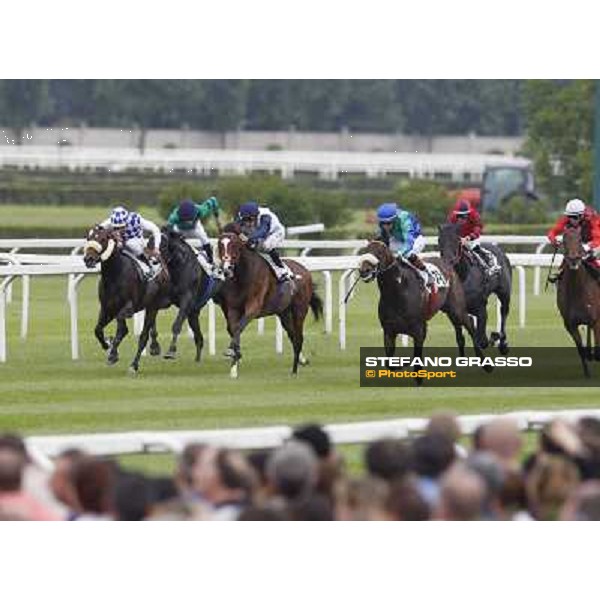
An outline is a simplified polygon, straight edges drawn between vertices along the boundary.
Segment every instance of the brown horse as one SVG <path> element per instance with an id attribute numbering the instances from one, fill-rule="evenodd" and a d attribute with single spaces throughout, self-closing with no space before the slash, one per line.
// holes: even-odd
<path id="1" fill-rule="evenodd" d="M 227 323 L 227 329 L 231 339 L 226 355 L 232 359 L 230 374 L 235 379 L 238 375 L 238 368 L 241 357 L 240 336 L 250 321 L 257 318 L 272 315 L 278 315 L 293 347 L 294 355 L 292 374 L 297 374 L 298 365 L 307 363 L 302 354 L 304 336 L 303 325 L 309 306 L 317 320 L 322 314 L 322 301 L 315 292 L 310 272 L 297 262 L 290 260 L 285 261 L 296 276 L 296 280 L 279 283 L 265 260 L 256 252 L 248 248 L 240 235 L 241 231 L 236 224 L 227 225 L 218 240 L 218 254 L 226 279 L 217 300 L 221 307 Z"/>
<path id="2" fill-rule="evenodd" d="M 564 258 L 557 284 L 557 303 L 566 329 L 575 342 L 585 376 L 590 377 L 587 361 L 594 359 L 600 361 L 600 286 L 591 271 L 594 267 L 584 260 L 585 252 L 583 247 L 580 227 L 569 227 L 564 232 L 562 241 Z M 587 326 L 587 351 L 584 347 L 579 329 L 580 324 Z M 591 347 L 591 330 L 594 334 L 594 349 L 593 354 Z"/>
<path id="3" fill-rule="evenodd" d="M 101 263 L 101 275 L 98 288 L 100 304 L 100 310 L 95 330 L 95 335 L 103 349 L 108 350 L 107 361 L 111 365 L 118 361 L 118 347 L 128 332 L 126 319 L 142 309 L 146 311 L 143 329 L 140 335 L 137 352 L 130 366 L 130 372 L 138 372 L 140 358 L 150 335 L 152 336 L 150 354 L 160 354 L 160 348 L 157 341 L 156 326 L 156 317 L 159 309 L 166 308 L 171 304 L 169 279 L 165 277 L 157 277 L 153 280 L 147 282 L 134 263 L 134 259 L 120 250 L 120 235 L 115 231 L 97 225 L 89 232 L 84 250 L 84 262 L 89 269 Z M 117 321 L 116 335 L 109 345 L 105 338 L 104 329 L 113 320 Z"/>
<path id="4" fill-rule="evenodd" d="M 455 330 L 456 340 L 460 355 L 464 357 L 465 347 L 465 340 L 462 330 L 464 326 L 472 340 L 474 349 L 478 357 L 484 357 L 477 340 L 474 325 L 467 311 L 463 287 L 454 270 L 439 259 L 433 259 L 424 262 L 435 265 L 448 284 L 439 288 L 433 296 L 425 291 L 420 276 L 413 267 L 398 261 L 383 241 L 373 240 L 368 245 L 360 258 L 359 273 L 362 280 L 367 282 L 377 279 L 380 292 L 378 311 L 380 323 L 384 333 L 384 346 L 388 357 L 395 354 L 397 334 L 406 334 L 414 340 L 413 356 L 421 358 L 427 333 L 427 322 L 439 311 L 444 312 L 450 320 Z M 422 383 L 421 378 L 415 378 L 417 385 Z M 491 371 L 492 367 L 483 367 L 487 371 Z"/>

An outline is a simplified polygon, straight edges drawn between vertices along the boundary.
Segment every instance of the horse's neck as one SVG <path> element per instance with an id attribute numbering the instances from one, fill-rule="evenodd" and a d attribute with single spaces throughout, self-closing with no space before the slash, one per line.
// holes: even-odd
<path id="1" fill-rule="evenodd" d="M 404 296 L 407 288 L 406 282 L 407 284 L 406 276 L 409 268 L 402 268 L 397 263 L 381 273 L 378 277 L 378 282 L 380 290 L 382 296 L 387 297 L 393 297 Z"/>
<path id="2" fill-rule="evenodd" d="M 236 271 L 236 277 L 239 283 L 239 285 L 245 287 L 251 279 L 257 275 L 260 268 L 260 263 L 265 261 L 255 252 L 249 250 L 244 247 L 241 252 Z"/>
<path id="3" fill-rule="evenodd" d="M 111 256 L 106 260 L 101 263 L 101 271 L 103 275 L 111 276 L 111 278 L 115 279 L 123 272 L 125 258 L 119 250 L 115 250 Z"/>
<path id="4" fill-rule="evenodd" d="M 563 280 L 565 280 L 565 284 L 574 298 L 575 297 L 582 299 L 584 296 L 590 281 L 593 282 L 593 278 L 587 271 L 583 263 L 581 263 L 579 268 L 577 269 L 564 268 Z"/>

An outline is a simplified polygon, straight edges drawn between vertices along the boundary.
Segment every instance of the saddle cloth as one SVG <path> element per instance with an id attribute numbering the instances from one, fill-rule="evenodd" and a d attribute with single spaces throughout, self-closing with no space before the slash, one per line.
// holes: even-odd
<path id="1" fill-rule="evenodd" d="M 139 259 L 132 253 L 127 250 L 128 249 L 123 249 L 123 253 L 133 260 L 134 264 L 138 270 L 143 279 L 148 280 L 152 280 L 156 278 L 160 274 L 163 269 L 162 263 L 158 262 L 151 267 Z"/>
<path id="2" fill-rule="evenodd" d="M 425 267 L 430 275 L 432 280 L 437 288 L 446 288 L 450 285 L 447 279 L 441 271 L 436 265 L 432 263 L 424 262 Z"/>

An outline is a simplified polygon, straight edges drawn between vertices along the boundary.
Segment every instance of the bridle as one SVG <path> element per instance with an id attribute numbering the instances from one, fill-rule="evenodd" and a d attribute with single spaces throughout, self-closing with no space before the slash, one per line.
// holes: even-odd
<path id="1" fill-rule="evenodd" d="M 374 254 L 366 251 L 366 253 L 361 255 L 361 267 L 364 262 L 366 262 L 371 265 L 372 269 L 363 274 L 359 266 L 360 277 L 363 281 L 368 282 L 374 280 L 382 274 L 397 266 L 397 261 L 393 259 L 383 268 L 381 259 Z M 386 244 L 380 240 L 372 240 L 367 247 L 368 248 L 374 244 L 380 244 L 385 250 L 389 252 Z"/>

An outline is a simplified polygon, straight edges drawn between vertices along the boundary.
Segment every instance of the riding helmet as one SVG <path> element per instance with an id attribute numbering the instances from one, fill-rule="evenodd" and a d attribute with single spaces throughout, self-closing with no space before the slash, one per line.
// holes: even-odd
<path id="1" fill-rule="evenodd" d="M 125 227 L 127 223 L 128 212 L 123 206 L 119 206 L 114 208 L 111 214 L 110 221 L 113 228 L 121 228 Z"/>
<path id="2" fill-rule="evenodd" d="M 564 213 L 566 216 L 570 216 L 574 217 L 583 215 L 585 211 L 585 205 L 582 200 L 576 198 L 569 201 L 566 206 Z"/>
<path id="3" fill-rule="evenodd" d="M 182 221 L 193 221 L 195 218 L 197 213 L 195 204 L 191 199 L 186 199 L 181 202 L 178 209 L 179 216 Z"/>
<path id="4" fill-rule="evenodd" d="M 464 201 L 462 201 L 457 207 L 454 211 L 454 214 L 458 216 L 466 216 L 469 214 L 470 210 L 470 206 L 468 202 Z"/>
<path id="5" fill-rule="evenodd" d="M 396 218 L 397 214 L 398 206 L 394 203 L 385 203 L 380 206 L 377 211 L 377 218 L 380 223 L 387 223 L 391 222 Z"/>
<path id="6" fill-rule="evenodd" d="M 259 208 L 257 203 L 253 201 L 242 204 L 241 207 L 240 205 L 238 216 L 241 220 L 252 217 L 257 217 L 259 213 Z"/>

